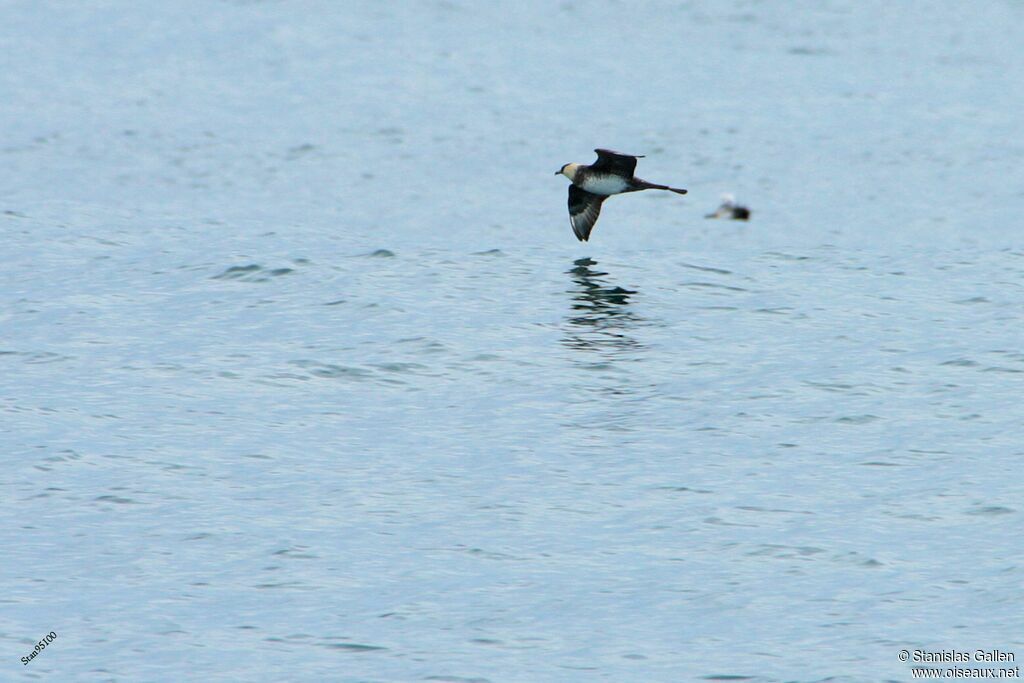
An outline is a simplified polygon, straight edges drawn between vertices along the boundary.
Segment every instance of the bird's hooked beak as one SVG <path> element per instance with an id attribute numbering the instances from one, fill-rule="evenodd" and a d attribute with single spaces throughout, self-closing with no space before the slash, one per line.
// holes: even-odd
<path id="1" fill-rule="evenodd" d="M 558 175 L 562 174 L 562 170 L 561 170 L 554 172 L 554 175 Z"/>

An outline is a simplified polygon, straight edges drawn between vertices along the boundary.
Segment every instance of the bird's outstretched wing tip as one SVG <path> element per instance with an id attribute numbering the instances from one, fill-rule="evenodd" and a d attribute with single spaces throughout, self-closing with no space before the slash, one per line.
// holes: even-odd
<path id="1" fill-rule="evenodd" d="M 578 225 L 573 216 L 570 215 L 569 221 L 574 235 L 580 242 L 584 242 L 588 241 L 588 236 L 583 225 Z"/>

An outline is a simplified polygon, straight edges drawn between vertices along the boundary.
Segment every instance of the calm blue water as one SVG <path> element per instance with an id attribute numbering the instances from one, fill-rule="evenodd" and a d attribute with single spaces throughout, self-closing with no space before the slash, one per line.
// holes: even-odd
<path id="1" fill-rule="evenodd" d="M 72 681 L 439 681 L 451 683 L 738 680 L 776 682 L 911 680 L 898 651 L 1000 649 L 1024 657 L 1021 457 L 1024 453 L 1024 254 L 1019 227 L 1024 195 L 1022 4 L 803 2 L 558 3 L 89 2 L 6 2 L 0 10 L 7 65 L 0 72 L 0 220 L 5 256 L 0 275 L 0 422 L 3 552 L 0 568 L 0 679 Z M 577 244 L 566 220 L 564 162 L 589 162 L 597 145 L 644 155 L 638 175 L 690 188 L 688 197 L 647 193 L 610 199 L 589 244 Z M 703 220 L 728 190 L 754 210 L 750 223 Z M 19 661 L 50 630 L 59 636 L 26 667 Z"/>

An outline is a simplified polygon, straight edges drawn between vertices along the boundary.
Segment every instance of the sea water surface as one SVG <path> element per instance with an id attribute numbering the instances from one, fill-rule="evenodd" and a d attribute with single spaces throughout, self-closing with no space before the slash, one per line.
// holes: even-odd
<path id="1" fill-rule="evenodd" d="M 2 558 L 0 565 L 0 679 L 71 681 L 438 681 L 452 683 L 598 681 L 910 681 L 899 651 L 997 649 L 1023 657 L 1024 288 L 1021 3 L 749 2 L 135 2 L 86 0 L 74 3 L 5 2 L 1 7 L 0 187 L 0 407 Z M 577 244 L 566 220 L 564 162 L 590 162 L 594 146 L 644 155 L 637 174 L 690 189 L 686 197 L 650 192 L 609 199 L 589 244 Z M 724 191 L 752 208 L 751 222 L 706 221 Z M 26 665 L 21 661 L 49 631 L 59 636 Z"/>

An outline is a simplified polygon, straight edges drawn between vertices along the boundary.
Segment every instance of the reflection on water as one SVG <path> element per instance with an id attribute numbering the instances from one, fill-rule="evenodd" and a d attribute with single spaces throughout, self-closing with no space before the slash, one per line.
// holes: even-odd
<path id="1" fill-rule="evenodd" d="M 625 352 L 642 349 L 643 345 L 626 333 L 643 320 L 629 309 L 630 298 L 638 292 L 610 284 L 606 279 L 608 273 L 593 269 L 597 262 L 589 258 L 574 260 L 574 267 L 567 271 L 575 285 L 568 292 L 573 295 L 572 312 L 567 318 L 568 336 L 562 341 L 571 348 L 598 352 L 617 357 Z"/>

